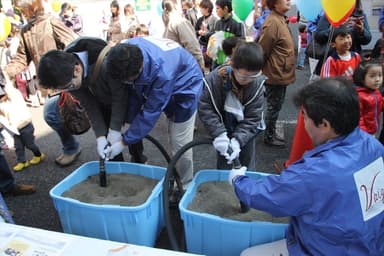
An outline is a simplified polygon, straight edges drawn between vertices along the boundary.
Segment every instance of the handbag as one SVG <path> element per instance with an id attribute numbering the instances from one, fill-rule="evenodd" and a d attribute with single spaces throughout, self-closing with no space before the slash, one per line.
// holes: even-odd
<path id="1" fill-rule="evenodd" d="M 73 97 L 69 92 L 63 91 L 60 94 L 58 102 L 58 107 L 61 118 L 65 126 L 71 134 L 79 135 L 85 133 L 90 129 L 91 125 L 85 107 L 81 106 L 80 102 Z"/>
<path id="2" fill-rule="evenodd" d="M 70 93 L 64 90 L 60 92 L 58 103 L 58 107 L 61 118 L 65 126 L 71 134 L 78 135 L 82 134 L 88 131 L 91 127 L 90 120 L 84 107 L 80 103 L 80 102 L 73 97 Z M 92 94 L 94 94 L 92 90 L 93 83 L 95 82 L 101 66 L 102 61 L 104 57 L 108 52 L 111 47 L 108 43 L 99 54 L 95 66 L 94 71 L 91 78 L 89 89 Z"/>

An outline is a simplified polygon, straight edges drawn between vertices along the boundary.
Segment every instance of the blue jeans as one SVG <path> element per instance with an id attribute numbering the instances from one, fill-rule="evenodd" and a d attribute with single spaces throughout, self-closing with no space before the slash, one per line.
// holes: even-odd
<path id="1" fill-rule="evenodd" d="M 3 154 L 2 150 L 0 150 L 0 192 L 6 192 L 12 189 L 15 184 L 15 180 L 13 175 L 5 158 Z"/>
<path id="2" fill-rule="evenodd" d="M 57 133 L 60 138 L 62 145 L 63 153 L 67 155 L 71 155 L 77 153 L 80 147 L 80 145 L 76 137 L 71 134 L 64 126 L 59 113 L 58 106 L 59 95 L 57 95 L 52 97 L 48 97 L 45 103 L 44 108 L 44 119 L 47 124 Z"/>
<path id="3" fill-rule="evenodd" d="M 301 47 L 299 53 L 298 52 L 297 65 L 299 67 L 304 67 L 305 65 L 305 61 L 306 53 L 305 55 L 306 48 Z"/>

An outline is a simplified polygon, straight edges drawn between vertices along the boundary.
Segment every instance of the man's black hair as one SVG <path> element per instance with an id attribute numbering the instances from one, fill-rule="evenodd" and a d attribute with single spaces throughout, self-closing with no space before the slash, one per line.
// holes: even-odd
<path id="1" fill-rule="evenodd" d="M 232 12 L 233 8 L 232 10 L 232 1 L 230 0 L 216 0 L 215 5 L 216 5 L 223 9 L 226 7 L 228 8 L 228 12 Z"/>
<path id="2" fill-rule="evenodd" d="M 231 57 L 233 50 L 236 46 L 236 45 L 242 41 L 243 41 L 243 39 L 239 37 L 232 36 L 227 38 L 222 41 L 222 47 L 223 51 L 226 56 Z"/>
<path id="3" fill-rule="evenodd" d="M 359 124 L 359 99 L 353 82 L 341 77 L 336 77 L 334 78 L 326 78 L 318 80 L 300 89 L 294 97 L 294 102 L 297 107 L 303 107 L 305 110 L 309 118 L 311 118 L 316 126 L 323 123 L 324 119 L 328 121 L 335 132 L 339 135 L 346 135 L 352 132 Z"/>
<path id="4" fill-rule="evenodd" d="M 264 62 L 264 56 L 262 48 L 260 45 L 254 42 L 240 42 L 237 46 L 234 51 L 231 59 L 232 61 L 232 67 L 236 69 L 243 69 L 251 71 L 259 71 L 263 68 Z"/>
<path id="5" fill-rule="evenodd" d="M 40 60 L 37 71 L 37 75 L 39 80 L 39 84 L 44 88 L 54 88 L 52 89 L 60 88 L 65 85 L 69 83 L 73 78 L 75 64 L 76 66 L 80 61 L 74 54 L 62 51 L 56 50 L 51 50 L 44 54 Z"/>
<path id="6" fill-rule="evenodd" d="M 112 47 L 107 56 L 107 69 L 113 79 L 117 79 L 119 80 L 126 81 L 140 73 L 140 70 L 143 64 L 143 55 L 139 47 L 132 44 L 122 43 Z"/>

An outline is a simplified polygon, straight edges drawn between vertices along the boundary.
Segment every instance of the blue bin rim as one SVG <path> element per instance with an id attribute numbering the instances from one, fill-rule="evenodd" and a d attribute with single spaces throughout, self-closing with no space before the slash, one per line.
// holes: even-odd
<path id="1" fill-rule="evenodd" d="M 76 173 L 79 169 L 84 168 L 90 165 L 99 165 L 99 161 L 89 161 L 81 165 L 74 171 L 63 179 L 51 189 L 50 188 L 49 194 L 52 199 L 65 201 L 66 203 L 76 205 L 76 207 L 92 208 L 95 209 L 103 208 L 103 211 L 127 208 L 134 210 L 141 210 L 146 208 L 150 204 L 153 199 L 159 195 L 162 191 L 162 189 L 166 168 L 152 165 L 135 163 L 127 162 L 105 162 L 106 166 L 109 165 L 130 165 L 135 166 L 148 167 L 158 169 L 163 171 L 163 176 L 156 185 L 147 199 L 143 204 L 136 206 L 125 206 L 105 204 L 101 205 L 93 204 L 82 202 L 76 199 L 60 196 L 56 191 L 62 184 L 62 183 L 71 179 L 78 174 Z M 79 183 L 74 183 L 73 186 L 78 184 Z M 96 175 L 99 172 L 95 172 Z"/>
<path id="2" fill-rule="evenodd" d="M 216 174 L 220 175 L 222 179 L 216 180 L 207 180 L 203 182 L 216 181 L 227 181 L 230 170 L 205 169 L 197 172 L 183 196 L 179 203 L 179 210 L 183 219 L 183 212 L 189 215 L 208 219 L 211 221 L 218 221 L 226 223 L 236 223 L 236 225 L 241 225 L 248 226 L 253 224 L 262 225 L 270 225 L 272 224 L 278 226 L 280 225 L 285 226 L 289 225 L 286 223 L 277 223 L 266 221 L 261 221 L 257 220 L 253 221 L 241 221 L 225 218 L 207 213 L 201 213 L 193 211 L 187 209 L 188 205 L 191 201 L 196 192 L 196 190 L 199 184 L 204 183 L 196 181 L 207 175 L 216 175 Z M 254 171 L 247 171 L 246 174 L 251 177 L 264 176 L 275 175 L 273 174 Z M 191 200 L 187 201 L 187 198 Z"/>

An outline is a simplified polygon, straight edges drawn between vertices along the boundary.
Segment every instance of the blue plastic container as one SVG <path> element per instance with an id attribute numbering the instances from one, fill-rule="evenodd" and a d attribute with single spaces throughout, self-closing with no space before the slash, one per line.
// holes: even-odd
<path id="1" fill-rule="evenodd" d="M 64 192 L 69 190 L 75 185 L 82 182 L 90 176 L 98 174 L 99 170 L 99 161 L 85 163 L 76 170 L 51 189 L 50 193 L 59 216 L 64 233 L 67 233 L 115 241 L 147 246 L 154 247 L 157 236 L 165 225 L 164 219 L 162 197 L 162 185 L 166 170 L 165 168 L 148 165 L 120 162 L 105 162 L 105 168 L 108 173 L 126 173 L 144 176 L 149 178 L 158 179 L 159 181 L 146 201 L 142 205 L 131 207 L 115 205 L 98 205 L 81 202 L 75 199 L 65 197 L 61 196 Z"/>
<path id="2" fill-rule="evenodd" d="M 241 251 L 251 246 L 279 240 L 284 238 L 286 229 L 288 225 L 283 223 L 262 222 L 260 221 L 246 222 L 227 219 L 210 214 L 191 211 L 186 208 L 192 201 L 196 194 L 196 190 L 200 184 L 213 181 L 228 181 L 229 171 L 223 170 L 202 170 L 197 173 L 189 187 L 179 203 L 180 214 L 184 222 L 184 227 L 188 252 L 210 256 L 229 256 L 240 255 Z M 254 172 L 247 172 L 247 175 L 256 179 L 269 174 Z"/>

